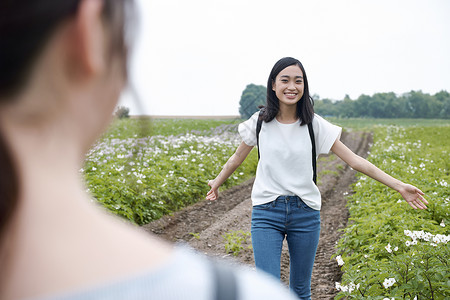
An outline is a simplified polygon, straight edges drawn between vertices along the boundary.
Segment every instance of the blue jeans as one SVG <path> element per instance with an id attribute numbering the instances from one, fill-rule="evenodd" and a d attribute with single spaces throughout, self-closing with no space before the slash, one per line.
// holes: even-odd
<path id="1" fill-rule="evenodd" d="M 288 243 L 290 259 L 290 288 L 297 294 L 300 299 L 310 299 L 311 295 L 311 276 L 320 233 L 320 211 L 312 209 L 308 206 L 297 196 L 281 196 L 271 202 L 253 207 L 251 235 L 256 268 L 267 272 L 280 280 L 280 265 L 282 246 L 285 236 Z"/>

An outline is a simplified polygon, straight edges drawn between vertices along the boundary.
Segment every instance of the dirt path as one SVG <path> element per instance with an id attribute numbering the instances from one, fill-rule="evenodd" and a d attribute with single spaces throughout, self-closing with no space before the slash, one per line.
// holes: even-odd
<path id="1" fill-rule="evenodd" d="M 224 234 L 240 231 L 250 232 L 251 212 L 252 208 L 250 197 L 253 179 L 221 193 L 219 200 L 214 202 L 202 201 L 170 216 L 166 216 L 159 220 L 143 226 L 145 230 L 152 232 L 167 240 L 177 242 L 185 242 L 199 251 L 208 255 L 223 258 L 235 263 L 254 265 L 253 255 L 250 247 L 252 241 L 248 237 L 242 244 L 243 248 L 236 257 L 226 253 Z M 312 291 L 313 299 L 333 299 L 336 293 L 334 286 L 336 281 L 340 281 L 341 274 L 337 264 L 331 257 L 336 252 L 335 247 L 340 235 L 339 229 L 344 228 L 347 223 L 348 215 L 345 196 L 351 193 L 351 185 L 355 180 L 355 172 L 334 155 L 328 155 L 319 157 L 318 164 L 318 180 L 319 188 L 322 194 L 321 227 L 321 233 L 312 278 Z M 341 139 L 348 147 L 361 156 L 366 157 L 373 137 L 368 133 L 356 132 L 343 132 Z M 289 258 L 286 243 L 283 247 L 281 276 L 283 282 L 287 283 L 289 276 Z"/>

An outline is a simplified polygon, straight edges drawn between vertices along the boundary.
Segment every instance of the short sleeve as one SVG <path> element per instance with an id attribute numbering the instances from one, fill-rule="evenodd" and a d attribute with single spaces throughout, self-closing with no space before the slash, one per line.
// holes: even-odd
<path id="1" fill-rule="evenodd" d="M 245 144 L 249 146 L 255 146 L 257 145 L 256 132 L 257 121 L 259 116 L 259 110 L 258 112 L 254 113 L 247 121 L 240 123 L 238 127 L 238 131 L 241 137 Z"/>
<path id="2" fill-rule="evenodd" d="M 322 154 L 328 154 L 335 141 L 339 139 L 341 134 L 342 128 L 331 123 L 327 121 L 315 113 L 313 120 L 313 126 L 314 134 L 316 141 L 316 149 L 317 155 Z"/>

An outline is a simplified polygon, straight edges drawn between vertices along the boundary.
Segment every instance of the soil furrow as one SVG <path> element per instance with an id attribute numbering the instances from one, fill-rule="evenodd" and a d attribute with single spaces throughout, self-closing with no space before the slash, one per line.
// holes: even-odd
<path id="1" fill-rule="evenodd" d="M 145 230 L 152 232 L 169 241 L 187 243 L 192 247 L 205 254 L 229 260 L 234 263 L 245 264 L 253 267 L 254 264 L 250 237 L 241 242 L 243 248 L 237 256 L 225 253 L 225 234 L 241 231 L 250 232 L 251 213 L 252 209 L 250 195 L 254 178 L 221 193 L 219 201 L 211 202 L 204 200 L 171 215 L 143 226 Z M 340 280 L 341 274 L 336 261 L 331 258 L 336 251 L 335 246 L 341 233 L 338 231 L 346 226 L 348 218 L 348 211 L 346 207 L 346 195 L 351 193 L 351 185 L 355 180 L 355 172 L 334 155 L 328 155 L 319 157 L 318 164 L 318 184 L 322 194 L 321 227 L 321 233 L 312 278 L 312 291 L 313 299 L 333 299 L 336 293 L 335 282 Z M 372 138 L 371 134 L 360 132 L 343 132 L 341 139 L 350 149 L 361 156 L 366 157 Z M 289 276 L 289 260 L 287 245 L 283 245 L 281 279 L 287 284 Z"/>

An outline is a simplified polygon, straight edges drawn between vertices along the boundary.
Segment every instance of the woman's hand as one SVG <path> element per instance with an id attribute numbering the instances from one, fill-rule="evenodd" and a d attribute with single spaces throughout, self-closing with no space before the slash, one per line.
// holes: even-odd
<path id="1" fill-rule="evenodd" d="M 211 189 L 207 194 L 206 199 L 212 201 L 217 200 L 219 196 L 218 189 L 218 187 L 214 187 L 214 184 L 215 180 L 210 180 L 208 183 L 208 184 L 211 188 Z"/>
<path id="2" fill-rule="evenodd" d="M 413 208 L 415 209 L 419 208 L 420 209 L 425 209 L 427 208 L 425 204 L 428 204 L 427 200 L 423 197 L 424 193 L 419 189 L 412 185 L 408 184 L 404 184 L 398 191 L 409 205 Z"/>
<path id="3" fill-rule="evenodd" d="M 207 194 L 206 199 L 212 201 L 217 200 L 219 196 L 218 189 L 225 181 L 242 163 L 251 151 L 254 146 L 249 146 L 244 143 L 246 142 L 241 142 L 241 143 L 236 150 L 234 154 L 230 157 L 220 173 L 214 180 L 209 180 L 208 185 L 212 188 Z"/>
<path id="4" fill-rule="evenodd" d="M 340 141 L 336 140 L 331 149 L 334 153 L 347 163 L 351 167 L 355 170 L 360 172 L 374 179 L 399 192 L 408 204 L 415 209 L 426 209 L 427 200 L 423 197 L 424 193 L 416 187 L 409 184 L 406 184 L 390 176 L 368 161 L 354 153 Z"/>

